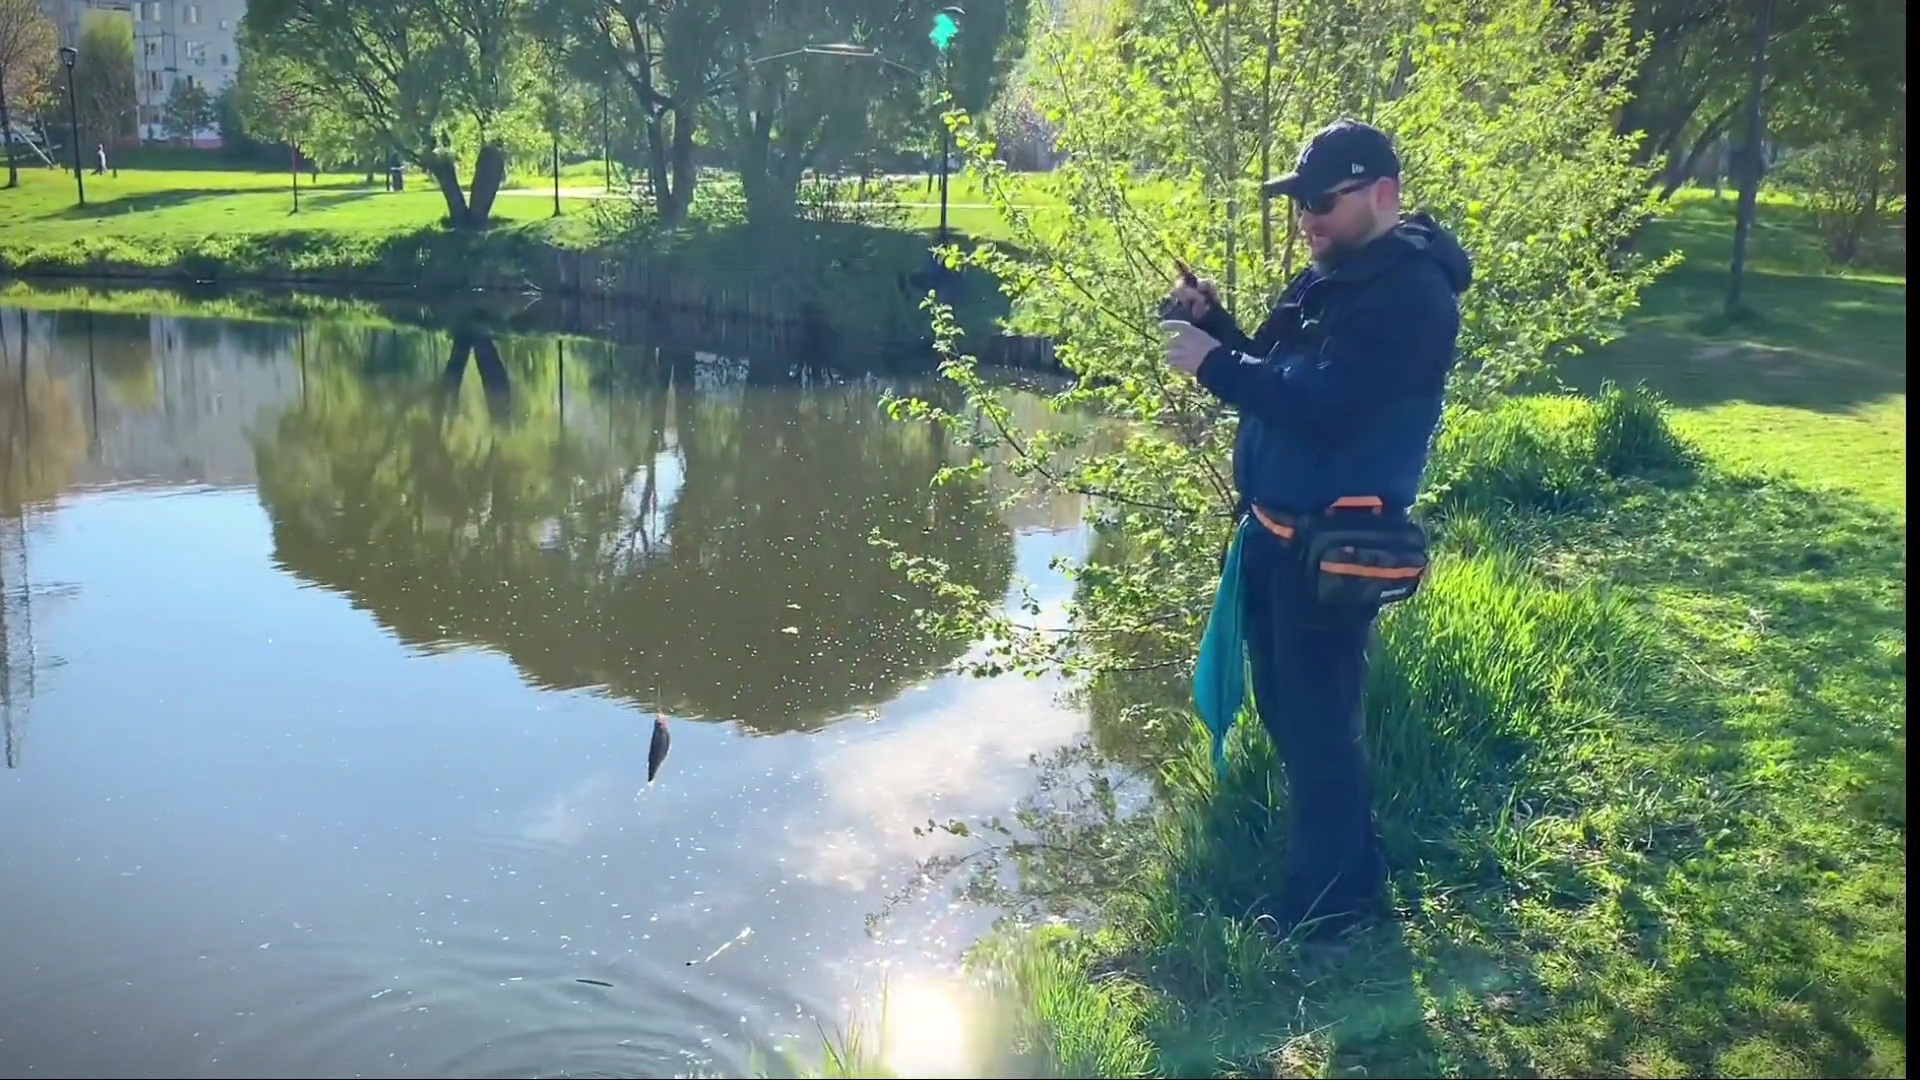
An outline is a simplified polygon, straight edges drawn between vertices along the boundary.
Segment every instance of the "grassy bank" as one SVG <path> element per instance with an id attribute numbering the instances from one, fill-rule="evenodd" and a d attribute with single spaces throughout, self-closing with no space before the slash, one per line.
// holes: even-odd
<path id="1" fill-rule="evenodd" d="M 119 176 L 87 176 L 87 206 L 77 206 L 71 175 L 56 170 L 23 170 L 21 188 L 0 191 L 0 271 L 28 277 L 76 276 L 174 281 L 388 283 L 457 285 L 491 270 L 505 271 L 532 250 L 578 242 L 588 235 L 584 216 L 551 217 L 551 205 L 535 198 L 501 197 L 496 228 L 472 236 L 450 233 L 438 226 L 446 211 L 438 193 L 415 182 L 403 193 L 360 186 L 358 177 L 324 176 L 315 187 L 304 187 L 299 213 L 293 213 L 287 175 L 255 172 L 123 170 Z"/>
<path id="2" fill-rule="evenodd" d="M 303 191 L 296 214 L 285 173 L 204 170 L 122 170 L 118 176 L 87 176 L 87 207 L 77 206 L 71 175 L 57 170 L 28 169 L 18 189 L 0 191 L 0 273 L 35 279 L 77 278 L 339 288 L 410 287 L 442 293 L 478 289 L 632 299 L 776 321 L 822 319 L 832 334 L 885 344 L 924 339 L 925 319 L 918 309 L 932 235 L 920 230 L 939 213 L 923 205 L 898 208 L 892 228 L 839 222 L 795 223 L 773 235 L 747 230 L 722 206 L 683 229 L 663 234 L 636 230 L 624 196 L 609 196 L 598 186 L 563 186 L 562 215 L 554 217 L 550 192 L 537 186 L 500 193 L 491 229 L 467 234 L 445 230 L 442 197 L 416 175 L 401 193 L 361 185 L 359 176 L 326 175 Z M 971 323 L 984 331 L 1004 305 L 991 283 L 966 279 L 954 299 Z M 971 206 L 954 214 L 955 229 L 986 215 Z M 569 175 L 563 185 L 579 185 L 592 179 Z"/>
<path id="3" fill-rule="evenodd" d="M 1167 765 L 1157 808 L 1119 828 L 1046 824 L 1026 874 L 1085 879 L 1084 869 L 1048 868 L 1098 852 L 1110 869 L 1095 931 L 1016 932 L 981 945 L 974 962 L 1000 988 L 989 1075 L 1582 1075 L 1905 1076 L 1904 520 L 1884 507 L 1730 469 L 1673 434 L 1657 406 L 1618 392 L 1602 399 L 1530 398 L 1452 426 L 1442 453 L 1441 559 L 1429 594 L 1385 618 L 1369 718 L 1400 921 L 1335 946 L 1302 946 L 1269 934 L 1265 920 L 1286 811 L 1265 738 L 1250 724 L 1236 729 L 1229 776 L 1216 783 L 1197 731 L 1188 756 Z"/>
<path id="4" fill-rule="evenodd" d="M 1784 201 L 1764 206 L 1747 293 L 1757 315 L 1731 324 L 1713 317 L 1723 294 L 1731 200 L 1684 199 L 1649 242 L 1681 247 L 1689 262 L 1650 293 L 1627 338 L 1566 367 L 1575 393 L 1516 398 L 1493 412 L 1452 417 L 1432 469 L 1439 562 L 1429 592 L 1385 617 L 1368 719 L 1400 919 L 1333 946 L 1279 939 L 1265 919 L 1287 814 L 1265 735 L 1243 723 L 1231 743 L 1229 776 L 1215 780 L 1199 730 L 1158 774 L 1153 808 L 1120 824 L 1097 796 L 1070 813 L 1058 784 L 1034 807 L 1038 844 L 1013 854 L 1027 888 L 1080 895 L 1097 915 L 1082 928 L 1011 929 L 977 946 L 971 964 L 989 991 L 972 1062 L 980 1075 L 1255 1076 L 1370 1075 L 1905 1076 L 1905 285 L 1903 276 L 1823 265 L 1802 218 Z M 1604 388 L 1609 379 L 1655 386 L 1658 397 Z M 869 1061 L 833 1070 L 844 1076 L 882 1071 Z M 1184 685 L 1173 686 L 1168 711 L 1184 715 Z"/>

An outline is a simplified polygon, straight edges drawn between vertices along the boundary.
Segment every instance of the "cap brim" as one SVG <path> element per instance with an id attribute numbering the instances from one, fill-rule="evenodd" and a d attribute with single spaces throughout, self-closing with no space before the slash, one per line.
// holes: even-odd
<path id="1" fill-rule="evenodd" d="M 1291 196 L 1297 187 L 1300 180 L 1300 173 L 1294 172 L 1266 181 L 1261 188 L 1264 198 L 1274 198 Z"/>

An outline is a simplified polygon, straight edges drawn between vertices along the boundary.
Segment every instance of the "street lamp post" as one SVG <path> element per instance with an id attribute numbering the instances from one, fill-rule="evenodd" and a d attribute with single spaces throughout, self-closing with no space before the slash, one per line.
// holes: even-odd
<path id="1" fill-rule="evenodd" d="M 80 144 L 77 117 L 77 99 L 74 80 L 74 70 L 77 60 L 77 50 L 70 46 L 64 46 L 59 49 L 60 58 L 66 72 L 70 117 L 70 134 L 72 145 L 72 158 L 79 206 L 84 209 L 86 202 L 80 155 Z"/>
<path id="2" fill-rule="evenodd" d="M 941 56 L 944 88 L 950 98 L 952 90 L 952 58 L 950 46 L 959 29 L 957 17 L 965 14 L 959 6 L 948 6 L 937 13 L 929 37 Z M 949 238 L 948 196 L 951 149 L 951 131 L 942 117 L 942 134 L 940 168 L 940 213 L 939 236 L 940 243 L 945 244 Z"/>

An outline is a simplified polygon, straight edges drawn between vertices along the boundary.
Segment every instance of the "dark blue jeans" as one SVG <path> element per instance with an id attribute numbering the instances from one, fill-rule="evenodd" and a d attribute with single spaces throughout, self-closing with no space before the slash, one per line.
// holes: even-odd
<path id="1" fill-rule="evenodd" d="M 1328 929 L 1383 911 L 1386 870 L 1372 808 L 1372 787 L 1364 741 L 1364 691 L 1377 611 L 1332 609 L 1317 604 L 1297 548 L 1255 524 L 1246 538 L 1243 553 L 1245 631 L 1257 711 L 1274 744 L 1288 790 L 1288 856 L 1278 914 L 1287 926 L 1323 918 Z"/>

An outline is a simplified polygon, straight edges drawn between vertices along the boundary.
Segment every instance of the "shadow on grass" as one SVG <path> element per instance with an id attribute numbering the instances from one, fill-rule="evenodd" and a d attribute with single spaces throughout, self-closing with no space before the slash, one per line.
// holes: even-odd
<path id="1" fill-rule="evenodd" d="M 316 192 L 303 187 L 300 194 L 302 210 L 310 205 L 319 208 L 325 208 L 364 200 L 386 192 L 378 188 L 364 187 L 344 190 L 332 189 L 323 189 Z"/>
<path id="2" fill-rule="evenodd" d="M 1781 728 L 1794 767 L 1826 770 L 1863 820 L 1904 830 L 1904 797 L 1886 786 L 1885 762 L 1904 761 L 1904 725 L 1889 722 L 1890 687 L 1904 700 L 1906 616 L 1906 522 L 1859 502 L 1807 490 L 1783 480 L 1741 476 L 1718 476 L 1686 491 L 1636 494 L 1621 501 L 1606 517 L 1569 531 L 1568 542 L 1593 573 L 1660 596 L 1681 615 L 1700 649 L 1721 651 L 1758 676 L 1762 667 L 1780 694 Z"/>
<path id="3" fill-rule="evenodd" d="M 1599 851 L 1612 884 L 1580 913 L 1522 900 L 1522 923 L 1551 935 L 1560 951 L 1556 1015 L 1531 1035 L 1535 1057 L 1577 1074 L 1601 1073 L 1631 1060 L 1654 1075 L 1905 1075 L 1905 524 L 1871 507 L 1786 483 L 1708 471 L 1695 483 L 1668 488 L 1631 484 L 1592 513 L 1557 517 L 1538 565 L 1552 578 L 1604 581 L 1629 591 L 1663 626 L 1671 669 L 1660 679 L 1676 691 L 1663 708 L 1636 694 L 1622 704 L 1611 782 L 1624 788 L 1583 800 L 1612 822 Z"/>
<path id="4" fill-rule="evenodd" d="M 96 194 L 90 194 L 87 206 L 67 208 L 55 216 L 65 219 L 87 219 L 116 216 L 122 214 L 159 210 L 192 203 L 202 199 L 245 194 L 271 194 L 274 189 L 266 188 L 207 187 L 203 188 L 182 188 L 118 196 L 102 199 Z"/>
<path id="5" fill-rule="evenodd" d="M 1732 200 L 1691 199 L 1676 206 L 1674 216 L 1657 225 L 1647 244 L 1656 250 L 1685 250 L 1688 259 L 1645 293 L 1631 333 L 1610 345 L 1566 361 L 1561 375 L 1569 387 L 1591 392 L 1605 379 L 1648 385 L 1677 406 L 1696 407 L 1738 401 L 1839 413 L 1906 390 L 1906 287 L 1903 279 L 1842 270 L 1822 260 L 1808 210 L 1787 203 L 1762 205 L 1743 296 L 1752 314 L 1730 324 L 1721 316 L 1729 281 Z"/>

